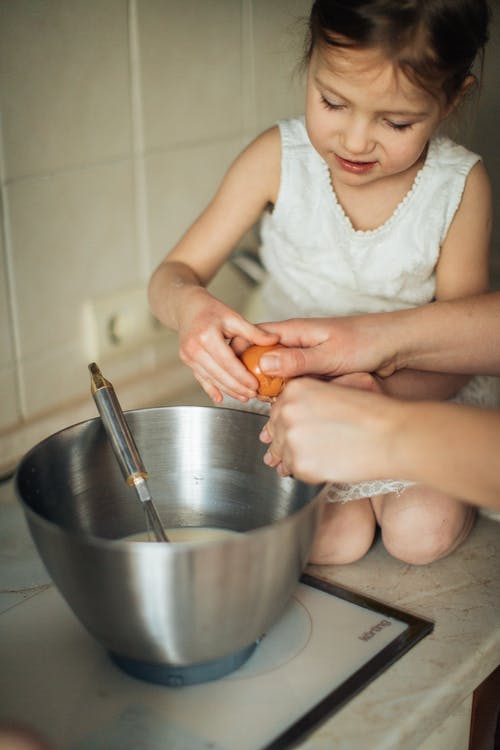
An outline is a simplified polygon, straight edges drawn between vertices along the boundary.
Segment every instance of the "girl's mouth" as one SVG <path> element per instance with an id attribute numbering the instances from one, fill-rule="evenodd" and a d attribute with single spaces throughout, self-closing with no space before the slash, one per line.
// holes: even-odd
<path id="1" fill-rule="evenodd" d="M 376 165 L 376 161 L 365 162 L 361 161 L 351 161 L 343 158 L 335 154 L 335 158 L 338 163 L 345 171 L 356 174 L 360 174 L 365 173 L 369 171 Z"/>

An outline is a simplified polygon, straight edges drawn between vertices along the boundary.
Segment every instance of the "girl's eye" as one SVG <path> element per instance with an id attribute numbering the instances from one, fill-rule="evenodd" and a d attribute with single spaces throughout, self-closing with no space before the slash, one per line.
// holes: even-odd
<path id="1" fill-rule="evenodd" d="M 397 123 L 387 120 L 387 124 L 393 129 L 399 131 L 404 131 L 412 128 L 413 123 Z"/>
<path id="2" fill-rule="evenodd" d="M 326 99 L 324 96 L 321 96 L 321 102 L 326 109 L 331 110 L 338 110 L 342 109 L 344 105 L 339 104 L 335 104 Z"/>

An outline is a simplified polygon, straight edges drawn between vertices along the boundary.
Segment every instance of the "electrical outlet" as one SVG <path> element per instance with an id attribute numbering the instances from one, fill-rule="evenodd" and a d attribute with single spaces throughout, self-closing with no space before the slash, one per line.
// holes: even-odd
<path id="1" fill-rule="evenodd" d="M 84 308 L 85 335 L 88 357 L 92 360 L 100 360 L 113 355 L 127 353 L 167 336 L 169 332 L 155 319 L 150 310 L 148 303 L 146 286 L 138 285 L 114 292 L 108 296 L 91 299 L 86 302 Z"/>

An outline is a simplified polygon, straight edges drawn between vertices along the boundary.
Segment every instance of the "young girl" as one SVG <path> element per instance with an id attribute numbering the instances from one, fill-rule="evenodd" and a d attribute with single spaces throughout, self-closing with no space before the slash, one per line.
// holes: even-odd
<path id="1" fill-rule="evenodd" d="M 181 356 L 211 399 L 220 404 L 224 393 L 243 402 L 256 396 L 256 380 L 243 366 L 227 342 L 237 336 L 248 344 L 274 344 L 279 336 L 249 322 L 209 294 L 205 287 L 240 239 L 263 213 L 261 258 L 269 274 L 262 288 L 268 320 L 390 311 L 478 293 L 487 289 L 491 204 L 489 181 L 479 157 L 436 133 L 475 82 L 470 69 L 486 43 L 489 14 L 485 0 L 316 0 L 311 10 L 306 58 L 308 67 L 305 117 L 282 122 L 259 136 L 232 164 L 212 202 L 155 271 L 150 284 L 150 305 L 160 321 L 179 332 Z M 470 533 L 475 513 L 467 503 L 421 485 L 399 486 L 400 492 L 387 492 L 394 486 L 388 483 L 346 496 L 359 498 L 347 503 L 327 502 L 311 558 L 313 563 L 344 563 L 358 559 L 370 548 L 378 523 L 386 549 L 395 557 L 413 564 L 428 563 L 452 551 Z M 457 395 L 470 403 L 488 404 L 490 382 L 445 374 L 401 370 L 383 381 L 365 372 L 342 377 L 341 383 L 410 399 L 444 399 Z"/>

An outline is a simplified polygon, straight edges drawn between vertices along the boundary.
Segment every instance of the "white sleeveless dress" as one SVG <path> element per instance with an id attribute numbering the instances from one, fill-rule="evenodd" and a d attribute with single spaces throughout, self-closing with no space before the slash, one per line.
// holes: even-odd
<path id="1" fill-rule="evenodd" d="M 480 157 L 445 137 L 437 137 L 430 142 L 425 163 L 416 176 L 412 187 L 391 216 L 381 227 L 367 231 L 355 230 L 336 198 L 331 182 L 328 166 L 309 141 L 304 117 L 279 122 L 282 146 L 281 179 L 278 198 L 272 212 L 264 215 L 261 226 L 261 259 L 268 273 L 262 287 L 263 320 L 281 320 L 294 317 L 339 316 L 361 313 L 393 311 L 422 305 L 432 301 L 435 294 L 435 270 L 441 247 L 460 202 L 468 174 Z M 332 484 L 328 494 L 331 501 L 352 499 L 404 489 L 410 482 L 396 480 L 352 484 Z M 472 379 L 453 400 L 480 406 L 495 406 L 498 402 L 498 379 L 481 376 Z"/>

